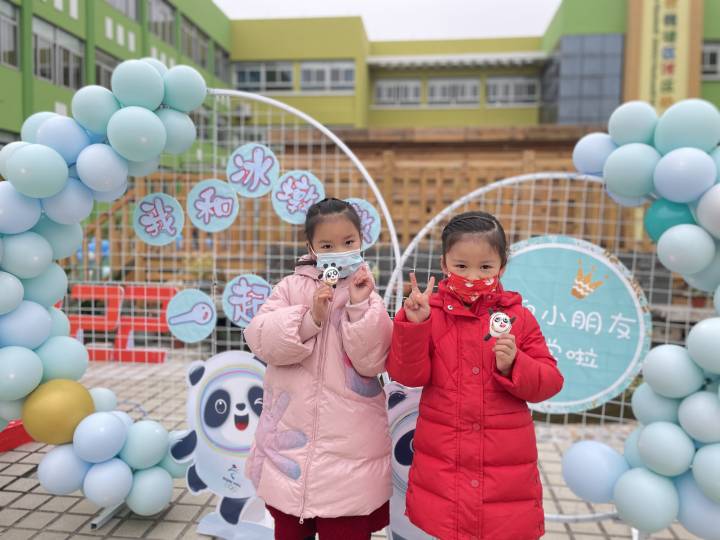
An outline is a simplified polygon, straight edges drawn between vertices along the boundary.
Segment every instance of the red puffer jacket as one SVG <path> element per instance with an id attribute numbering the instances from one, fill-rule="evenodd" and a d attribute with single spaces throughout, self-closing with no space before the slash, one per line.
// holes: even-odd
<path id="1" fill-rule="evenodd" d="M 536 540 L 544 534 L 542 492 L 537 465 L 538 458 L 533 421 L 526 403 L 546 400 L 561 391 L 563 380 L 534 316 L 522 306 L 520 294 L 501 290 L 481 298 L 469 309 L 454 297 L 441 281 L 438 293 L 431 297 L 431 317 L 420 325 L 408 321 L 402 309 L 396 317 L 387 369 L 392 378 L 407 386 L 424 386 L 414 440 L 414 454 L 407 495 L 407 514 L 412 523 L 441 540 Z M 489 331 L 489 309 L 516 317 L 512 328 L 518 351 L 511 373 L 506 378 L 497 370 L 493 351 L 494 339 L 484 340 Z"/>

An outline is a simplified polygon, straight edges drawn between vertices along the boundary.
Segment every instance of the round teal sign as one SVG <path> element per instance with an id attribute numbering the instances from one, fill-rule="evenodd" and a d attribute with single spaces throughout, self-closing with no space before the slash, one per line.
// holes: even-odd
<path id="1" fill-rule="evenodd" d="M 589 242 L 564 236 L 542 236 L 514 244 L 511 249 L 511 257 L 502 280 L 504 288 L 522 293 L 524 306 L 534 314 L 540 325 L 549 349 L 565 379 L 561 392 L 545 402 L 531 405 L 532 410 L 551 413 L 581 412 L 601 405 L 624 391 L 640 371 L 642 362 L 650 347 L 652 326 L 649 307 L 643 292 L 628 270 L 616 256 Z"/>

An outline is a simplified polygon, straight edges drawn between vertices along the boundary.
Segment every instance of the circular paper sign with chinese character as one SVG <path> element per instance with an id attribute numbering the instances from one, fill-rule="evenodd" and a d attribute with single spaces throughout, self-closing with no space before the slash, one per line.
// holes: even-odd
<path id="1" fill-rule="evenodd" d="M 376 243 L 379 237 L 381 229 L 381 224 L 380 215 L 373 205 L 364 199 L 354 198 L 350 198 L 345 200 L 351 204 L 358 214 L 361 221 L 362 245 L 363 249 L 367 249 Z"/>
<path id="2" fill-rule="evenodd" d="M 533 312 L 540 325 L 550 352 L 557 360 L 565 381 L 560 393 L 543 403 L 530 405 L 534 410 L 553 413 L 579 412 L 595 408 L 623 392 L 637 375 L 651 342 L 651 316 L 646 298 L 629 271 L 616 256 L 589 242 L 564 236 L 542 236 L 514 244 L 511 249 L 511 257 L 502 280 L 505 289 L 520 292 L 523 297 L 523 305 Z"/>
<path id="3" fill-rule="evenodd" d="M 197 228 L 212 233 L 224 230 L 231 226 L 237 216 L 239 208 L 236 194 L 228 183 L 215 179 L 209 179 L 199 183 L 189 192 L 187 204 L 187 212 L 191 221 Z"/>
<path id="4" fill-rule="evenodd" d="M 271 191 L 279 176 L 279 162 L 275 155 L 268 147 L 254 143 L 249 143 L 239 147 L 233 152 L 228 161 L 226 171 L 229 183 L 238 194 L 244 197 L 255 198 L 260 197 Z"/>
<path id="5" fill-rule="evenodd" d="M 138 202 L 135 208 L 133 218 L 133 226 L 138 237 L 148 244 L 155 246 L 161 246 L 169 244 L 181 234 L 184 222 L 184 215 L 183 210 L 178 201 L 172 197 L 163 193 L 154 193 L 148 195 Z"/>
<path id="6" fill-rule="evenodd" d="M 274 187 L 272 191 L 272 202 L 275 212 L 286 222 L 298 225 L 304 223 L 308 208 L 326 197 L 323 185 L 317 177 L 308 171 L 295 170 L 285 173 Z"/>
<path id="7" fill-rule="evenodd" d="M 166 313 L 168 326 L 173 336 L 186 343 L 195 343 L 208 337 L 214 330 L 217 318 L 214 303 L 208 295 L 197 289 L 187 289 L 176 294 L 169 302 Z"/>
<path id="8" fill-rule="evenodd" d="M 247 327 L 251 320 L 265 302 L 272 292 L 272 288 L 268 282 L 259 276 L 252 274 L 246 274 L 237 277 L 228 283 L 225 288 L 223 295 L 223 310 L 232 323 L 243 328 Z"/>

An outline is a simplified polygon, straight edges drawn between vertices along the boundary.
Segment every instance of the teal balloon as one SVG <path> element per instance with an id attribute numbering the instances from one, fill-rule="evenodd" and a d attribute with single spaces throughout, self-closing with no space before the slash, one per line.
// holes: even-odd
<path id="1" fill-rule="evenodd" d="M 115 151 L 127 160 L 138 162 L 142 162 L 157 158 L 162 152 L 168 139 L 165 127 L 160 119 L 155 113 L 141 107 L 132 106 L 126 107 L 115 113 L 108 123 L 108 140 Z M 145 65 L 157 75 L 156 71 L 150 65 Z"/>
<path id="2" fill-rule="evenodd" d="M 146 469 L 154 466 L 160 463 L 166 455 L 169 444 L 168 432 L 162 425 L 155 421 L 143 420 L 134 424 L 129 428 L 127 441 L 120 454 L 121 459 L 134 469 Z"/>
<path id="3" fill-rule="evenodd" d="M 52 323 L 50 315 L 46 308 L 34 302 L 23 300 L 15 310 L 0 317 L 0 347 L 16 346 L 34 349 L 38 347 L 48 339 Z"/>
<path id="4" fill-rule="evenodd" d="M 49 218 L 58 223 L 69 225 L 79 223 L 89 217 L 93 210 L 94 204 L 93 192 L 83 184 L 80 180 L 70 177 L 62 191 L 52 197 L 42 199 L 42 206 L 45 213 Z"/>
<path id="5" fill-rule="evenodd" d="M 187 113 L 201 106 L 205 99 L 207 92 L 207 87 L 204 79 L 198 71 L 187 65 L 179 65 L 169 69 L 164 76 L 165 94 L 163 103 L 169 107 Z"/>
<path id="6" fill-rule="evenodd" d="M 629 466 L 624 457 L 612 448 L 602 443 L 587 440 L 576 443 L 563 455 L 562 464 L 562 474 L 567 485 L 575 494 L 584 500 L 595 503 L 608 503 L 612 501 L 613 488 L 618 479 L 628 470 Z"/>
<path id="7" fill-rule="evenodd" d="M 644 465 L 642 458 L 640 456 L 637 445 L 638 441 L 643 429 L 643 426 L 639 426 L 629 435 L 624 444 L 624 456 L 631 468 L 639 467 L 643 467 Z"/>
<path id="8" fill-rule="evenodd" d="M 696 225 L 684 224 L 674 226 L 663 233 L 657 243 L 657 254 L 659 261 L 669 270 L 684 275 L 695 274 L 707 269 L 715 257 L 716 253 L 716 245 L 714 240 L 703 228 Z"/>
<path id="9" fill-rule="evenodd" d="M 714 297 L 714 307 L 717 313 L 720 314 L 720 285 L 716 291 L 715 290 Z"/>
<path id="10" fill-rule="evenodd" d="M 716 184 L 707 191 L 703 195 L 699 200 L 695 208 L 695 215 L 699 224 L 705 228 L 708 232 L 716 238 L 720 238 L 720 184 Z"/>
<path id="11" fill-rule="evenodd" d="M 668 527 L 677 517 L 679 510 L 679 496 L 674 484 L 670 479 L 643 468 L 635 468 L 628 471 L 620 477 L 615 486 L 613 498 L 620 518 L 638 530 L 649 533 L 657 532 Z"/>
<path id="12" fill-rule="evenodd" d="M 95 144 L 89 146 L 82 151 L 77 161 L 77 171 L 79 179 L 89 188 L 94 191 L 106 192 L 116 190 L 127 183 L 128 168 L 127 161 L 116 152 L 111 146 L 104 144 Z"/>
<path id="13" fill-rule="evenodd" d="M 9 236 L 3 238 L 3 256 L 0 262 L 0 269 L 13 274 L 22 279 L 30 279 L 38 276 L 46 270 L 52 261 L 53 251 L 48 241 L 37 233 L 28 231 L 20 234 Z"/>
<path id="14" fill-rule="evenodd" d="M 119 418 L 128 429 L 132 426 L 134 422 L 133 420 L 126 412 L 122 411 L 114 410 L 116 411 L 111 411 L 111 415 L 112 414 Z"/>
<path id="15" fill-rule="evenodd" d="M 663 155 L 675 149 L 685 147 L 697 148 L 706 152 L 714 150 L 720 140 L 720 113 L 714 105 L 708 101 L 697 99 L 688 99 L 676 103 L 666 110 L 660 118 L 656 127 L 654 140 L 655 146 Z"/>
<path id="16" fill-rule="evenodd" d="M 29 197 L 18 192 L 10 182 L 0 182 L 0 234 L 16 234 L 27 231 L 36 225 L 42 214 L 42 207 L 40 201 L 37 199 Z"/>
<path id="17" fill-rule="evenodd" d="M 595 132 L 584 136 L 577 142 L 573 150 L 572 160 L 576 169 L 580 173 L 601 176 L 604 165 L 608 157 L 617 147 L 608 134 L 599 132 Z"/>
<path id="18" fill-rule="evenodd" d="M 43 364 L 43 383 L 54 379 L 79 380 L 85 373 L 89 364 L 89 355 L 85 345 L 76 339 L 66 336 L 56 336 L 50 338 L 35 350 Z"/>
<path id="19" fill-rule="evenodd" d="M 653 180 L 655 192 L 664 198 L 677 203 L 689 203 L 697 200 L 709 189 L 715 184 L 717 176 L 717 168 L 713 159 L 706 153 L 695 148 L 680 148 L 670 152 L 662 157 L 655 168 Z"/>
<path id="20" fill-rule="evenodd" d="M 692 474 L 698 486 L 703 494 L 714 502 L 720 505 L 720 444 L 713 444 L 704 446 L 697 451 L 692 464 Z"/>
<path id="21" fill-rule="evenodd" d="M 92 465 L 80 459 L 75 453 L 71 444 L 65 444 L 54 448 L 44 456 L 38 467 L 38 478 L 42 487 L 49 493 L 53 495 L 69 495 L 81 489 L 86 475 Z"/>
<path id="22" fill-rule="evenodd" d="M 59 309 L 51 306 L 48 310 L 51 317 L 51 326 L 50 337 L 61 336 L 70 336 L 70 325 L 68 317 Z"/>
<path id="23" fill-rule="evenodd" d="M 73 437 L 73 447 L 76 454 L 82 459 L 91 463 L 101 463 L 116 457 L 123 447 L 127 437 L 127 428 L 119 418 L 109 412 L 95 412 L 82 420 L 76 428 Z"/>
<path id="24" fill-rule="evenodd" d="M 672 202 L 665 199 L 656 199 L 650 206 L 645 213 L 645 230 L 653 242 L 657 242 L 665 231 L 676 225 L 695 225 L 695 219 L 687 204 L 681 204 Z"/>
<path id="25" fill-rule="evenodd" d="M 703 369 L 708 372 L 715 374 L 720 374 L 720 355 L 717 354 L 720 349 L 720 317 L 714 317 L 703 320 L 696 324 L 690 331 L 686 340 L 686 345 L 692 359 Z"/>
<path id="26" fill-rule="evenodd" d="M 38 355 L 31 350 L 23 347 L 10 346 L 0 348 L 0 394 L 4 400 L 11 401 L 22 399 L 32 392 L 42 380 L 42 363 Z"/>
<path id="27" fill-rule="evenodd" d="M 720 287 L 720 244 L 716 244 L 716 253 L 712 262 L 703 270 L 695 274 L 685 275 L 683 277 L 687 284 L 696 289 L 698 289 L 704 292 L 714 292 L 719 285 Z"/>
<path id="28" fill-rule="evenodd" d="M 653 144 L 654 134 L 658 118 L 656 111 L 649 103 L 641 101 L 630 101 L 619 106 L 611 115 L 608 124 L 608 132 L 613 141 L 617 145 L 623 145 L 633 143 Z"/>
<path id="29" fill-rule="evenodd" d="M 678 413 L 680 425 L 690 437 L 702 443 L 709 444 L 720 443 L 720 398 L 717 393 L 704 391 L 700 391 L 684 399 L 680 405 Z"/>
<path id="30" fill-rule="evenodd" d="M 632 143 L 621 147 L 612 152 L 605 163 L 603 174 L 608 190 L 619 196 L 626 197 L 641 197 L 649 195 L 653 190 L 653 174 L 656 166 L 661 156 L 653 147 L 639 143 Z"/>
<path id="31" fill-rule="evenodd" d="M 172 498 L 173 490 L 173 481 L 171 476 L 167 471 L 160 467 L 155 467 L 134 472 L 133 486 L 125 502 L 129 509 L 137 515 L 146 516 L 151 516 L 157 514 L 166 508 L 169 504 Z"/>
<path id="32" fill-rule="evenodd" d="M 68 167 L 62 156 L 56 151 L 49 147 L 39 144 L 30 144 L 19 149 L 9 158 L 6 166 L 7 178 L 13 185 L 17 191 L 29 197 L 38 198 L 52 197 L 61 191 L 67 182 L 68 174 Z"/>
<path id="33" fill-rule="evenodd" d="M 68 287 L 68 279 L 64 270 L 58 265 L 53 263 L 41 274 L 34 278 L 22 280 L 24 289 L 25 299 L 35 302 L 47 308 L 49 308 L 65 297 Z"/>
<path id="34" fill-rule="evenodd" d="M 0 296 L 0 315 L 6 314 L 17 308 L 23 300 L 24 290 L 21 280 L 9 273 L 5 272 L 0 272 L 0 290 L 2 293 Z"/>
<path id="35" fill-rule="evenodd" d="M 156 69 L 148 63 L 140 60 L 128 60 L 118 65 L 114 70 L 111 79 L 112 92 L 123 107 L 136 106 L 151 110 L 155 110 L 161 104 L 164 94 L 164 85 L 163 78 Z M 108 125 L 108 134 L 110 129 Z"/>
<path id="36" fill-rule="evenodd" d="M 86 130 L 77 122 L 72 118 L 59 115 L 45 121 L 38 129 L 36 136 L 36 142 L 49 147 L 55 150 L 61 155 L 68 165 L 74 164 L 81 150 L 90 144 L 90 139 Z"/>
<path id="37" fill-rule="evenodd" d="M 7 401 L 0 401 L 0 418 L 10 421 L 20 419 L 22 415 L 22 408 L 24 401 L 22 398 L 17 400 Z"/>
<path id="38" fill-rule="evenodd" d="M 58 116 L 56 113 L 44 111 L 42 112 L 34 113 L 23 122 L 21 129 L 21 137 L 22 141 L 30 143 L 36 143 L 36 137 L 37 131 L 41 124 L 46 120 Z"/>
<path id="39" fill-rule="evenodd" d="M 157 157 L 144 162 L 128 162 L 128 175 L 135 177 L 140 177 L 147 176 L 155 172 L 159 169 L 160 159 L 161 158 Z"/>
<path id="40" fill-rule="evenodd" d="M 650 199 L 647 197 L 625 197 L 617 195 L 606 189 L 607 194 L 613 201 L 622 206 L 627 207 L 637 207 L 644 206 Z"/>
<path id="41" fill-rule="evenodd" d="M 101 412 L 112 412 L 117 406 L 117 397 L 110 389 L 98 387 L 90 389 L 90 393 L 93 399 L 96 411 Z"/>
<path id="42" fill-rule="evenodd" d="M 159 465 L 161 467 L 167 471 L 173 478 L 178 479 L 185 478 L 187 471 L 191 465 L 191 461 L 180 463 L 174 460 L 171 454 L 171 451 L 173 444 L 180 440 L 185 432 L 174 431 L 169 433 L 169 445 L 167 453 Z"/>
<path id="43" fill-rule="evenodd" d="M 105 136 L 107 129 L 107 125 L 110 118 L 116 111 L 120 109 L 120 104 L 111 91 L 104 87 L 96 85 L 90 85 L 82 88 L 75 92 L 71 104 L 72 114 L 75 120 L 83 127 L 94 134 Z"/>
<path id="44" fill-rule="evenodd" d="M 678 519 L 681 525 L 691 533 L 704 540 L 720 540 L 720 528 L 718 524 L 720 520 L 720 505 L 704 495 L 691 474 L 687 473 L 676 480 L 676 484 L 680 500 Z"/>
<path id="45" fill-rule="evenodd" d="M 73 255 L 82 247 L 83 237 L 83 231 L 81 225 L 77 224 L 71 225 L 65 225 L 59 224 L 43 216 L 31 232 L 35 233 L 45 239 L 48 244 L 51 248 L 52 260 L 61 260 Z"/>
<path id="46" fill-rule="evenodd" d="M 633 392 L 631 400 L 633 414 L 640 423 L 644 425 L 648 425 L 654 422 L 662 421 L 678 423 L 678 410 L 680 405 L 680 401 L 676 399 L 666 398 L 655 393 L 648 383 L 643 383 Z"/>
<path id="47" fill-rule="evenodd" d="M 165 64 L 158 60 L 154 58 L 150 57 L 145 57 L 140 60 L 149 64 L 155 68 L 162 77 L 167 73 L 168 69 Z"/>
<path id="48" fill-rule="evenodd" d="M 100 202 L 113 202 L 123 197 L 127 191 L 129 184 L 126 180 L 120 187 L 111 191 L 92 191 L 93 197 L 95 201 Z M 128 161 L 128 166 L 130 163 Z"/>
<path id="49" fill-rule="evenodd" d="M 668 398 L 683 398 L 697 391 L 703 386 L 705 379 L 703 371 L 698 365 L 694 363 L 686 349 L 677 345 L 667 344 L 653 348 L 646 357 L 642 370 L 645 382 L 649 384 L 655 393 Z"/>
<path id="50" fill-rule="evenodd" d="M 6 169 L 6 165 L 7 161 L 14 152 L 30 143 L 22 141 L 17 141 L 6 144 L 0 150 L 0 174 L 3 178 L 7 177 Z"/>
<path id="51" fill-rule="evenodd" d="M 117 457 L 111 460 L 93 465 L 86 475 L 83 484 L 83 492 L 88 499 L 96 505 L 102 508 L 113 507 L 123 502 L 130 492 L 133 484 L 133 473 L 129 466 Z"/>
<path id="52" fill-rule="evenodd" d="M 164 149 L 165 152 L 172 154 L 181 154 L 190 148 L 196 140 L 196 129 L 194 123 L 187 114 L 171 109 L 166 108 L 158 110 L 156 114 L 163 124 L 167 134 L 167 140 Z"/>
<path id="53" fill-rule="evenodd" d="M 666 476 L 678 476 L 686 472 L 692 463 L 695 452 L 695 447 L 691 438 L 677 424 L 666 422 L 654 422 L 643 429 L 639 437 L 637 445 L 640 458 L 647 468 L 659 474 Z"/>

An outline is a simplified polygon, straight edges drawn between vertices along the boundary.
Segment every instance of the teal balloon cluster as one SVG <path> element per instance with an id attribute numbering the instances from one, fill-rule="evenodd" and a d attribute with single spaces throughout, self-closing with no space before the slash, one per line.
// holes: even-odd
<path id="1" fill-rule="evenodd" d="M 677 520 L 690 532 L 706 540 L 720 540 L 720 366 L 720 317 L 707 319 L 695 325 L 688 335 L 685 347 L 669 344 L 655 347 L 648 353 L 643 366 L 644 381 L 632 395 L 632 410 L 640 425 L 626 440 L 623 454 L 602 443 L 591 441 L 581 441 L 572 446 L 563 457 L 562 469 L 565 482 L 576 495 L 587 501 L 597 503 L 614 503 L 621 518 L 637 529 L 649 533 L 664 529 Z"/>
<path id="2" fill-rule="evenodd" d="M 617 108 L 609 118 L 608 133 L 592 133 L 579 140 L 574 149 L 573 162 L 579 172 L 603 177 L 609 196 L 623 206 L 647 206 L 644 218 L 645 230 L 656 245 L 658 259 L 668 269 L 681 275 L 690 286 L 706 292 L 717 292 L 720 286 L 720 150 L 720 112 L 712 103 L 699 99 L 689 99 L 674 104 L 659 117 L 651 104 L 639 101 L 628 102 Z"/>

